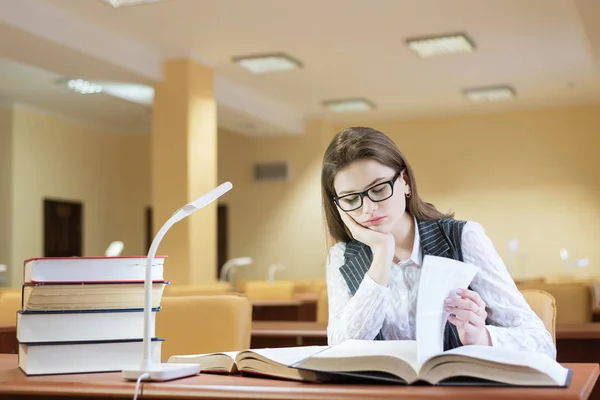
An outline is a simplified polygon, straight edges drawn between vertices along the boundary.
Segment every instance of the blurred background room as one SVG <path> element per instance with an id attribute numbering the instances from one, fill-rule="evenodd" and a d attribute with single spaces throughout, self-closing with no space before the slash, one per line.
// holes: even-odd
<path id="1" fill-rule="evenodd" d="M 414 167 L 422 196 L 442 210 L 482 224 L 520 289 L 544 290 L 555 298 L 557 323 L 591 323 L 597 311 L 600 274 L 600 2 L 592 0 L 218 0 L 0 0 L 0 292 L 21 292 L 24 260 L 32 257 L 128 255 L 146 255 L 154 234 L 176 209 L 223 182 L 230 181 L 234 188 L 215 203 L 172 228 L 157 253 L 168 256 L 163 275 L 171 283 L 165 290 L 165 313 L 171 297 L 241 294 L 253 303 L 253 320 L 328 321 L 325 264 L 328 249 L 320 195 L 320 170 L 323 153 L 331 138 L 345 126 L 371 126 L 391 136 Z M 177 341 L 168 337 L 162 353 L 216 351 L 222 348 L 170 348 Z"/>

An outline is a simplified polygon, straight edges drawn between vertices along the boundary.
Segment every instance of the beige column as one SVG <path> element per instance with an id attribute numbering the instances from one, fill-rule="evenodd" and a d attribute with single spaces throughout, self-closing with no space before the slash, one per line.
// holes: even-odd
<path id="1" fill-rule="evenodd" d="M 168 60 L 164 66 L 164 80 L 156 85 L 153 112 L 152 141 L 151 147 L 153 224 L 155 233 L 177 209 L 217 186 L 217 115 L 213 89 L 214 85 L 213 70 L 190 59 Z M 214 202 L 173 226 L 159 246 L 157 254 L 168 256 L 165 266 L 165 277 L 174 284 L 208 283 L 215 280 L 217 267 L 217 203 Z"/>

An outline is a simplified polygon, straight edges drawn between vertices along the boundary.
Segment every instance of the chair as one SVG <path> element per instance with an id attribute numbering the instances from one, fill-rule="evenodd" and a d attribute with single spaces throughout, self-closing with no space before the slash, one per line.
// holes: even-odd
<path id="1" fill-rule="evenodd" d="M 293 280 L 294 286 L 294 294 L 309 293 L 320 293 L 322 289 L 326 289 L 326 283 L 325 279 L 311 279 L 307 280 Z"/>
<path id="2" fill-rule="evenodd" d="M 328 293 L 326 289 L 320 291 L 317 303 L 317 322 L 322 323 L 328 323 Z"/>
<path id="3" fill-rule="evenodd" d="M 227 282 L 216 282 L 214 283 L 206 284 L 184 285 L 171 284 L 166 286 L 164 290 L 164 296 L 189 296 L 204 295 L 227 294 L 232 294 L 232 286 Z"/>
<path id="4" fill-rule="evenodd" d="M 212 295 L 208 296 L 182 296 L 162 297 L 161 308 L 156 317 L 156 336 L 165 339 L 162 345 L 162 357 L 163 362 L 173 355 L 197 354 L 228 351 L 237 351 L 249 348 L 251 336 L 252 308 L 250 301 L 243 296 L 231 295 Z"/>
<path id="5" fill-rule="evenodd" d="M 17 311 L 21 310 L 22 306 L 22 295 L 20 290 L 18 291 L 7 291 L 0 294 L 0 325 L 7 325 L 12 326 L 16 325 L 16 315 Z"/>
<path id="6" fill-rule="evenodd" d="M 545 291 L 554 297 L 556 306 L 556 322 L 560 324 L 579 323 L 585 323 L 592 322 L 592 310 L 595 299 L 593 286 L 577 283 L 535 283 L 537 284 L 517 285 L 520 290 L 531 289 L 535 289 Z"/>
<path id="7" fill-rule="evenodd" d="M 246 283 L 245 292 L 246 296 L 251 300 L 292 300 L 294 292 L 294 283 L 291 281 L 249 281 Z"/>
<path id="8" fill-rule="evenodd" d="M 529 305 L 534 312 L 543 322 L 547 330 L 551 333 L 553 341 L 556 343 L 556 337 L 555 330 L 557 309 L 554 297 L 550 293 L 536 289 L 526 289 L 521 291 L 522 294 Z"/>

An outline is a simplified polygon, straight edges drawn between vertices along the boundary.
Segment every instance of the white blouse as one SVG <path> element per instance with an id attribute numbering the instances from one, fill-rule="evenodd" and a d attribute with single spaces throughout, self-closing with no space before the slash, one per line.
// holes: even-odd
<path id="1" fill-rule="evenodd" d="M 386 340 L 415 340 L 416 302 L 422 262 L 418 229 L 415 229 L 413 250 L 409 259 L 392 264 L 388 287 L 377 284 L 367 273 L 353 297 L 339 269 L 344 263 L 345 243 L 338 243 L 330 249 L 326 267 L 329 306 L 328 341 L 330 345 L 339 343 L 349 339 L 373 340 L 380 330 Z M 477 292 L 485 302 L 490 324 L 486 326 L 491 338 L 492 346 L 510 349 L 542 352 L 556 359 L 556 349 L 552 337 L 540 319 L 532 310 L 516 286 L 491 241 L 480 224 L 468 221 L 464 226 L 462 234 L 463 261 L 478 266 L 480 269 L 470 285 L 471 289 Z"/>

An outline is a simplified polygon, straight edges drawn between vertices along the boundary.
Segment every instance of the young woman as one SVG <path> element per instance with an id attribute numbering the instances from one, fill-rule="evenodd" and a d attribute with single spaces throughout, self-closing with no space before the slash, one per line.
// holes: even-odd
<path id="1" fill-rule="evenodd" d="M 483 345 L 542 352 L 555 359 L 556 349 L 550 334 L 518 290 L 496 250 L 480 224 L 455 220 L 452 214 L 444 214 L 420 198 L 412 168 L 392 140 L 382 133 L 371 128 L 353 127 L 344 130 L 336 135 L 325 152 L 322 170 L 322 195 L 328 231 L 335 244 L 330 249 L 326 267 L 329 304 L 328 344 L 336 344 L 348 339 L 387 340 L 415 339 L 416 303 L 420 269 L 424 255 L 429 254 L 451 258 L 478 266 L 479 271 L 468 288 L 457 288 L 456 295 L 446 299 L 445 308 L 451 315 L 446 326 L 444 347 L 448 349 L 462 345 Z"/>

